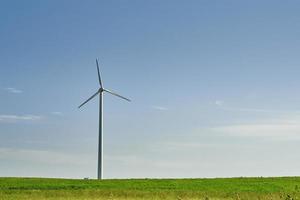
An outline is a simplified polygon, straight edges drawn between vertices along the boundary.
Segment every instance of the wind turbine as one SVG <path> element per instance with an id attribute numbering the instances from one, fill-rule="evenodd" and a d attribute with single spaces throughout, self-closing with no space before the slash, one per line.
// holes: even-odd
<path id="1" fill-rule="evenodd" d="M 102 82 L 99 69 L 98 59 L 96 59 L 97 70 L 98 74 L 98 78 L 100 87 L 99 87 L 98 91 L 89 98 L 78 107 L 79 108 L 80 108 L 92 99 L 98 95 L 99 95 L 99 135 L 98 154 L 98 179 L 102 179 L 103 177 L 103 93 L 106 92 L 123 99 L 130 102 L 131 100 L 120 95 L 116 93 L 104 88 Z"/>

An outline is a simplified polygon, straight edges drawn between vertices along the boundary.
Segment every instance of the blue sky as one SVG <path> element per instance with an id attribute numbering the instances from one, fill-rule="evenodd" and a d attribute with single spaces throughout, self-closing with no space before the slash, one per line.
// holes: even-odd
<path id="1" fill-rule="evenodd" d="M 120 0 L 108 1 L 30 1 L 0 1 L 0 176 L 34 176 L 79 178 L 88 177 L 95 178 L 97 162 L 98 101 L 94 100 L 78 111 L 77 106 L 96 91 L 98 86 L 95 59 L 99 57 L 104 86 L 132 99 L 131 104 L 109 95 L 104 96 L 105 111 L 104 128 L 104 174 L 104 178 L 185 177 L 279 176 L 296 175 L 300 174 L 299 147 L 300 133 L 299 56 L 300 48 L 299 1 L 177 1 L 173 0 L 131 1 Z"/>

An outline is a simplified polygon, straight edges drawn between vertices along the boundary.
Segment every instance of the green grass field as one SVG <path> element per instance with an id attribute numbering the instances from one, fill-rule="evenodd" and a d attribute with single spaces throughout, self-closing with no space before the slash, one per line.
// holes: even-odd
<path id="1" fill-rule="evenodd" d="M 56 199 L 60 200 L 65 199 L 69 200 L 98 199 L 108 200 L 131 199 L 135 200 L 140 199 L 175 199 L 179 200 L 188 199 L 201 199 L 205 200 L 216 199 L 284 199 L 288 200 L 293 199 L 300 199 L 300 177 L 284 177 L 282 178 L 229 178 L 207 179 L 149 179 L 115 180 L 105 180 L 101 181 L 93 180 L 48 179 L 32 178 L 0 178 L 0 200 L 30 200 Z"/>

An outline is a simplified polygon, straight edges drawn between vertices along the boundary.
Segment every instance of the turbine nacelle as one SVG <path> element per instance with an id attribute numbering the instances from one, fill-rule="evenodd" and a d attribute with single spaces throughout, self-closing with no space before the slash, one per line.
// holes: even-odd
<path id="1" fill-rule="evenodd" d="M 78 108 L 82 107 L 84 105 L 96 96 L 101 93 L 104 92 L 110 93 L 110 94 L 118 97 L 128 101 L 130 102 L 131 100 L 118 94 L 117 93 L 107 89 L 103 88 L 102 80 L 101 77 L 99 68 L 98 59 L 96 59 L 96 60 L 98 79 L 100 87 L 96 93 L 94 94 L 79 106 Z"/>

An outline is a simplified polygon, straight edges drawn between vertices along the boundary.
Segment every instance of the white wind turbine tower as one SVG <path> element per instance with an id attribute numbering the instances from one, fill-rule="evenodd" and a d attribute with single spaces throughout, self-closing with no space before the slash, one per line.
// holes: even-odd
<path id="1" fill-rule="evenodd" d="M 102 179 L 103 177 L 103 93 L 106 92 L 121 98 L 130 102 L 131 100 L 120 95 L 116 93 L 104 88 L 102 83 L 99 69 L 98 60 L 97 58 L 96 60 L 98 76 L 99 83 L 100 87 L 96 93 L 91 96 L 91 97 L 81 104 L 78 108 L 82 107 L 85 104 L 95 97 L 99 94 L 99 135 L 98 154 L 98 179 Z"/>

